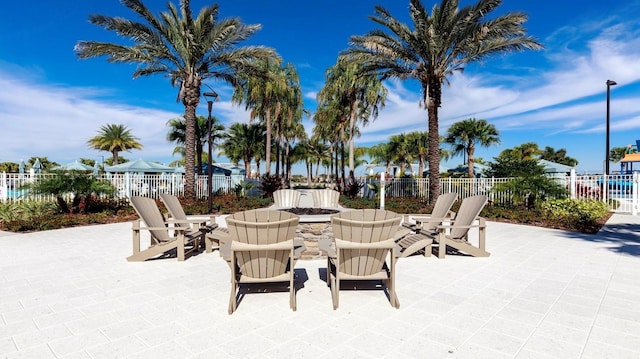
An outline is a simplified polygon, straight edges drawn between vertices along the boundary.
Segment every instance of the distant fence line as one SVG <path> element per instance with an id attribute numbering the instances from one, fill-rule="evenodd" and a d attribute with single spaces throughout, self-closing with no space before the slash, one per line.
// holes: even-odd
<path id="1" fill-rule="evenodd" d="M 638 174 L 628 175 L 577 175 L 573 172 L 570 176 L 555 177 L 554 180 L 569 191 L 571 198 L 583 200 L 592 199 L 603 201 L 609 204 L 611 210 L 636 214 L 640 192 L 638 188 L 639 181 Z M 117 190 L 116 197 L 123 198 L 136 195 L 158 198 L 159 193 L 169 193 L 180 196 L 184 194 L 184 174 L 143 175 L 139 174 L 127 173 L 123 174 L 99 174 L 98 179 L 109 181 Z M 491 202 L 499 204 L 510 203 L 513 193 L 495 190 L 496 185 L 509 182 L 511 178 L 440 178 L 441 193 L 456 192 L 462 199 L 477 194 L 486 194 Z M 2 173 L 0 175 L 0 201 L 18 201 L 26 199 L 44 200 L 54 198 L 50 196 L 29 194 L 28 190 L 22 189 L 24 185 L 56 174 Z M 409 197 L 428 198 L 428 178 L 393 178 L 385 181 L 385 197 Z M 252 179 L 248 179 L 241 175 L 212 175 L 212 192 L 231 192 L 240 184 L 251 181 L 253 188 L 248 195 L 259 195 L 257 188 L 259 181 Z M 362 177 L 357 179 L 362 185 L 360 195 L 366 197 L 376 196 L 375 188 L 379 188 L 380 183 L 379 179 Z M 205 197 L 207 190 L 207 176 L 196 176 L 196 197 Z"/>

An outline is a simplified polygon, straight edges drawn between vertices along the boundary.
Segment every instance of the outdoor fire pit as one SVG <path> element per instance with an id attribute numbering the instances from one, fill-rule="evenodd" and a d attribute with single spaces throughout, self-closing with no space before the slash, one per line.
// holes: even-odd
<path id="1" fill-rule="evenodd" d="M 324 215 L 329 215 L 339 213 L 340 211 L 336 209 L 318 208 L 301 208 L 298 207 L 294 208 L 285 208 L 280 210 L 285 211 L 301 216 L 305 216 Z"/>

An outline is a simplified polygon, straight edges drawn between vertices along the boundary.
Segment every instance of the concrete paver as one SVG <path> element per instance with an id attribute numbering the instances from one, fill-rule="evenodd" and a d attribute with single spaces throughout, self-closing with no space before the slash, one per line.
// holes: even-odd
<path id="1" fill-rule="evenodd" d="M 342 290 L 339 309 L 334 311 L 326 282 L 325 260 L 303 260 L 296 265 L 298 311 L 289 310 L 287 292 L 252 293 L 244 295 L 234 315 L 228 315 L 229 269 L 219 255 L 201 253 L 180 263 L 174 258 L 131 263 L 124 260 L 131 252 L 131 223 L 90 226 L 24 234 L 0 235 L 0 358 L 253 358 L 299 357 L 316 358 L 563 358 L 640 357 L 640 249 L 640 218 L 616 213 L 598 235 L 588 235 L 535 227 L 492 222 L 488 223 L 487 244 L 491 257 L 479 258 L 452 255 L 445 258 L 414 256 L 398 261 L 396 290 L 402 307 L 394 309 L 380 290 Z"/>

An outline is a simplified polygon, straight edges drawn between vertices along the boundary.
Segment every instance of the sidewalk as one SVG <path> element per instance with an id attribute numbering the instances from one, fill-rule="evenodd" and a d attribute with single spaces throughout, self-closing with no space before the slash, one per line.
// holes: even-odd
<path id="1" fill-rule="evenodd" d="M 9 358 L 332 358 L 640 358 L 640 237 L 640 218 L 615 213 L 599 234 L 588 235 L 536 227 L 490 222 L 487 235 L 488 258 L 449 256 L 443 259 L 414 256 L 398 261 L 396 290 L 402 307 L 394 310 L 381 290 L 350 290 L 344 287 L 340 294 L 340 307 L 334 311 L 326 282 L 326 262 L 322 260 L 299 261 L 296 267 L 298 311 L 290 311 L 287 292 L 246 293 L 233 316 L 227 314 L 230 287 L 228 265 L 215 253 L 202 253 L 181 262 L 169 258 L 129 264 L 125 259 L 131 252 L 131 223 L 122 223 L 0 236 L 0 357 Z"/>

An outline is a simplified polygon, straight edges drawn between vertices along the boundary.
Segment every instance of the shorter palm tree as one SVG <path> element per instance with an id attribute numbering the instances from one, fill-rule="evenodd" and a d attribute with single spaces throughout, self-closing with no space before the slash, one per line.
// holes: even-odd
<path id="1" fill-rule="evenodd" d="M 455 123 L 448 129 L 448 133 L 445 138 L 445 142 L 451 144 L 454 154 L 467 153 L 468 178 L 474 178 L 474 156 L 476 145 L 480 145 L 484 147 L 488 147 L 492 145 L 500 143 L 499 134 L 495 126 L 482 119 L 469 118 Z"/>
<path id="2" fill-rule="evenodd" d="M 138 142 L 139 139 L 131 134 L 131 130 L 127 129 L 126 126 L 119 124 L 108 124 L 101 127 L 97 135 L 87 141 L 90 148 L 102 151 L 107 151 L 111 153 L 113 157 L 113 164 L 118 165 L 119 152 L 126 151 L 133 149 L 142 149 L 143 145 Z"/>

